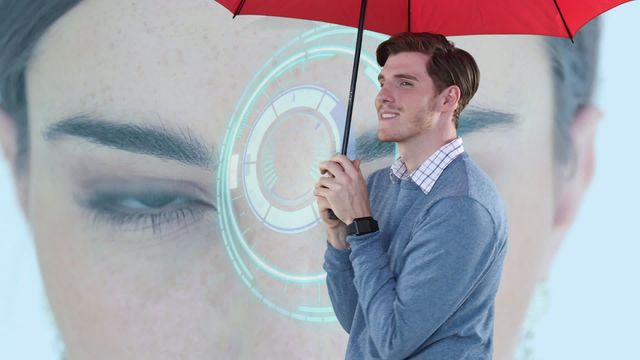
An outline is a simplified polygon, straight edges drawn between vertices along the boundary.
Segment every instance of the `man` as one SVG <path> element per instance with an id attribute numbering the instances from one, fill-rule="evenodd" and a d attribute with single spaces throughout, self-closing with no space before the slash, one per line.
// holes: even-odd
<path id="1" fill-rule="evenodd" d="M 310 49 L 314 41 L 299 41 L 302 34 L 334 36 L 316 48 L 351 48 L 354 34 L 339 27 L 324 28 L 304 21 L 247 17 L 231 18 L 225 9 L 211 1 L 95 0 L 1 0 L 0 5 L 0 85 L 1 91 L 0 142 L 16 184 L 16 192 L 33 236 L 51 310 L 69 358 L 264 358 L 340 358 L 348 339 L 336 321 L 322 323 L 298 320 L 274 308 L 277 301 L 303 297 L 332 313 L 318 251 L 324 251 L 325 227 L 320 223 L 298 234 L 298 241 L 286 242 L 291 233 L 276 233 L 255 217 L 249 208 L 222 211 L 216 186 L 222 169 L 243 169 L 241 162 L 214 161 L 241 158 L 245 152 L 222 152 L 231 123 L 236 121 L 243 92 L 255 91 L 251 83 L 259 69 L 274 69 Z M 471 52 L 483 71 L 483 83 L 460 119 L 459 133 L 465 138 L 464 148 L 492 178 L 506 201 L 510 229 L 509 251 L 496 306 L 495 359 L 510 359 L 518 342 L 520 328 L 536 283 L 545 277 L 551 256 L 567 229 L 586 185 L 595 118 L 588 95 L 594 67 L 574 65 L 590 62 L 596 31 L 577 35 L 576 43 L 557 41 L 561 51 L 547 51 L 548 39 L 536 37 L 472 37 L 455 39 L 457 44 Z M 310 84 L 343 95 L 349 77 L 336 75 L 336 66 L 350 72 L 353 57 L 348 54 L 312 59 L 268 84 L 272 86 L 252 100 L 265 102 L 250 115 L 269 114 L 266 100 Z M 312 189 L 317 179 L 301 182 L 299 175 L 318 170 L 295 145 L 321 143 L 313 127 L 300 129 L 297 125 L 279 127 L 296 133 L 279 141 L 289 157 L 274 157 L 282 187 L 305 188 L 303 200 L 315 204 Z M 230 257 L 222 218 L 253 219 L 253 225 L 240 228 L 248 241 L 237 252 L 261 251 L 244 264 Z M 379 154 L 377 143 L 370 147 L 360 138 L 378 127 L 373 106 L 356 106 L 353 133 L 364 154 Z M 281 282 L 253 264 L 268 259 L 272 265 L 320 276 L 317 283 Z M 373 85 L 378 68 L 368 83 L 361 81 L 358 98 L 367 105 L 378 89 Z M 561 171 L 573 163 L 560 154 L 572 148 L 577 160 L 572 173 Z M 235 180 L 240 193 L 248 176 L 227 176 L 223 179 Z M 273 52 L 294 44 L 290 59 Z M 271 297 L 266 299 L 255 296 L 257 282 Z M 251 278 L 238 276 L 243 265 L 251 268 Z M 366 35 L 364 45 L 374 50 L 377 43 Z M 553 142 L 557 132 L 570 141 Z M 555 93 L 561 93 L 561 108 L 555 105 Z M 292 301 L 292 308 L 314 313 Z M 363 164 L 364 172 L 377 161 Z M 322 159 L 332 155 L 328 147 Z M 393 161 L 384 155 L 380 162 Z"/>
<path id="2" fill-rule="evenodd" d="M 315 192 L 327 226 L 328 244 L 324 266 L 333 306 L 342 325 L 350 335 L 346 358 L 352 359 L 446 359 L 492 359 L 494 303 L 506 250 L 507 226 L 502 203 L 490 179 L 464 152 L 462 141 L 456 134 L 459 115 L 474 95 L 479 85 L 479 73 L 476 63 L 468 53 L 455 47 L 441 35 L 404 33 L 392 37 L 377 48 L 377 60 L 383 68 L 379 76 L 381 89 L 376 98 L 378 117 L 378 139 L 396 142 L 400 156 L 392 166 L 373 173 L 368 182 L 368 191 L 357 161 L 352 162 L 342 155 L 321 164 L 321 171 L 331 175 L 320 179 Z M 341 221 L 328 219 L 327 209 L 331 209 Z"/>

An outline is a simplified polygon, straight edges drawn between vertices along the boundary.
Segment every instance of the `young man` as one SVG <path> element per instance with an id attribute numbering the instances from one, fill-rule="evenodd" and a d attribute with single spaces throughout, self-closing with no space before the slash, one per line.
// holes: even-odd
<path id="1" fill-rule="evenodd" d="M 383 68 L 379 76 L 381 89 L 376 98 L 379 140 L 396 142 L 400 156 L 391 166 L 374 172 L 366 183 L 359 169 L 360 162 L 338 155 L 320 165 L 322 176 L 314 191 L 328 231 L 328 244 L 324 263 L 331 300 L 337 317 L 350 336 L 346 355 L 347 359 L 491 359 L 494 316 L 494 303 L 506 250 L 507 224 L 503 204 L 492 181 L 464 152 L 462 140 L 456 133 L 459 115 L 479 87 L 479 70 L 473 58 L 440 35 L 403 33 L 392 37 L 377 48 L 377 61 Z M 326 213 L 330 207 L 340 220 L 331 220 Z"/>

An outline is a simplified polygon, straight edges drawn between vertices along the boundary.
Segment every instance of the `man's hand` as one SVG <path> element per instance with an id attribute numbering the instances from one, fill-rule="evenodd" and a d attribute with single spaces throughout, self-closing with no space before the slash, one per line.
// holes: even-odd
<path id="1" fill-rule="evenodd" d="M 316 185 L 314 192 L 317 198 L 326 200 L 326 202 L 317 201 L 322 214 L 322 218 L 329 227 L 333 226 L 337 228 L 336 221 L 329 219 L 324 209 L 328 208 L 332 209 L 335 215 L 345 224 L 349 224 L 356 218 L 371 216 L 371 213 L 367 189 L 366 182 L 359 167 L 361 162 L 360 160 L 351 161 L 345 155 L 336 155 L 329 160 L 320 164 L 320 171 L 323 175 Z"/>
<path id="2" fill-rule="evenodd" d="M 327 199 L 321 196 L 316 195 L 316 199 L 322 220 L 327 226 L 327 241 L 335 248 L 341 250 L 349 248 L 350 247 L 346 241 L 346 235 L 347 229 L 345 224 L 341 220 L 329 218 L 328 211 L 331 207 Z"/>

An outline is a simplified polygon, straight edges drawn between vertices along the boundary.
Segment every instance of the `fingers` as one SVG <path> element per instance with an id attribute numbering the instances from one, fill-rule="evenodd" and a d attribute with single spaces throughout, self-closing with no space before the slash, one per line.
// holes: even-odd
<path id="1" fill-rule="evenodd" d="M 337 225 L 342 222 L 338 219 L 334 219 L 329 217 L 329 211 L 331 207 L 328 200 L 324 197 L 320 196 L 316 196 L 316 200 L 318 207 L 319 214 L 322 220 L 327 224 L 332 227 Z"/>
<path id="2" fill-rule="evenodd" d="M 354 179 L 358 175 L 358 171 L 357 168 L 352 160 L 348 159 L 345 155 L 336 155 L 329 160 L 339 164 L 340 164 L 344 171 L 350 178 Z"/>
<path id="3" fill-rule="evenodd" d="M 325 192 L 328 192 L 328 189 L 323 188 L 319 188 L 319 190 L 315 190 L 314 193 L 316 193 L 315 196 L 319 211 L 325 221 L 328 219 L 328 215 L 327 211 L 331 209 L 332 208 L 326 196 Z M 336 219 L 332 219 L 330 220 L 334 220 Z"/>
<path id="4" fill-rule="evenodd" d="M 317 197 L 322 197 L 326 199 L 331 194 L 331 190 L 329 188 L 320 186 L 316 186 L 316 187 L 314 190 L 314 195 Z"/>
<path id="5" fill-rule="evenodd" d="M 320 169 L 320 173 L 324 175 L 324 174 L 328 173 L 334 177 L 339 176 L 343 173 L 344 173 L 344 171 L 340 164 L 330 160 L 328 161 L 321 162 L 319 167 Z"/>
<path id="6" fill-rule="evenodd" d="M 330 205 L 328 200 L 324 197 L 322 196 L 316 195 L 316 199 L 318 206 L 318 207 L 321 212 L 330 209 Z"/>
<path id="7" fill-rule="evenodd" d="M 346 156 L 342 155 L 337 155 L 333 157 L 328 161 L 325 161 L 320 164 L 320 170 L 321 174 L 329 174 L 335 177 L 341 177 L 342 173 L 348 175 L 351 179 L 355 179 L 362 174 L 360 170 L 361 160 L 349 160 Z"/>
<path id="8" fill-rule="evenodd" d="M 335 178 L 327 177 L 321 177 L 317 183 L 316 184 L 316 188 L 319 187 L 323 187 L 331 189 L 339 188 L 339 184 Z"/>
<path id="9" fill-rule="evenodd" d="M 323 176 L 325 177 L 321 177 L 315 185 L 313 193 L 317 197 L 322 197 L 328 204 L 328 200 L 326 198 L 330 196 L 332 190 L 340 189 L 341 186 L 338 181 L 333 177 Z M 338 165 L 334 163 L 337 168 Z"/>

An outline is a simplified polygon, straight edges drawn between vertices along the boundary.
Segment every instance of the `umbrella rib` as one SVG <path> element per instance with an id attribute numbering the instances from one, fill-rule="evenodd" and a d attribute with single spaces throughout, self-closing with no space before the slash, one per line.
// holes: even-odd
<path id="1" fill-rule="evenodd" d="M 573 36 L 570 31 L 567 24 L 561 9 L 560 8 L 557 2 L 557 0 L 553 0 L 557 10 L 561 18 L 566 31 L 568 35 L 572 42 L 573 43 L 574 42 L 573 37 Z"/>
<path id="2" fill-rule="evenodd" d="M 411 0 L 408 0 L 407 13 L 407 24 L 408 32 L 411 32 L 411 19 L 410 15 L 411 9 Z"/>
<path id="3" fill-rule="evenodd" d="M 234 18 L 238 15 L 239 15 L 244 5 L 246 0 L 241 0 L 236 9 L 232 18 Z"/>

